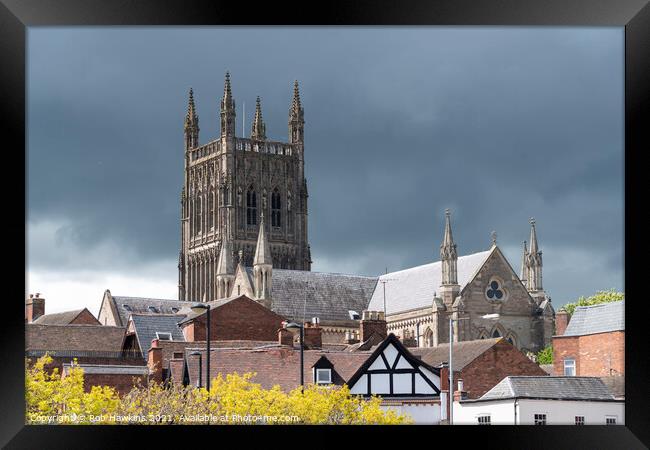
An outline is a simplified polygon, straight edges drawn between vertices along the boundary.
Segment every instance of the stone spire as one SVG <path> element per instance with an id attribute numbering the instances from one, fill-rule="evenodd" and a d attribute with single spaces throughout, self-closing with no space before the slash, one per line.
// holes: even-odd
<path id="1" fill-rule="evenodd" d="M 260 222 L 258 238 L 253 265 L 253 269 L 255 285 L 255 292 L 256 300 L 268 308 L 272 307 L 271 306 L 272 278 L 272 260 L 269 242 L 268 242 L 264 225 L 264 217 L 262 212 Z"/>
<path id="2" fill-rule="evenodd" d="M 186 150 L 198 147 L 199 143 L 199 121 L 195 105 L 192 88 L 190 87 L 188 104 L 188 108 L 184 123 L 185 144 Z"/>
<path id="3" fill-rule="evenodd" d="M 528 270 L 528 282 L 527 286 L 529 291 L 533 292 L 538 291 L 543 291 L 542 282 L 542 252 L 539 251 L 536 233 L 535 219 L 531 217 L 530 222 L 531 226 L 530 241 L 530 249 L 527 255 L 526 259 Z"/>
<path id="4" fill-rule="evenodd" d="M 289 142 L 294 143 L 303 142 L 304 138 L 304 111 L 301 104 L 298 82 L 297 79 L 294 83 L 293 97 L 289 113 Z"/>
<path id="5" fill-rule="evenodd" d="M 450 218 L 450 209 L 445 209 L 445 228 L 443 241 L 440 247 L 440 255 L 442 263 L 442 285 L 457 285 L 457 250 L 456 245 L 453 240 Z"/>
<path id="6" fill-rule="evenodd" d="M 225 298 L 229 296 L 231 291 L 235 276 L 235 269 L 233 257 L 233 253 L 231 241 L 226 233 L 223 239 L 216 270 L 217 299 Z"/>
<path id="7" fill-rule="evenodd" d="M 520 275 L 520 279 L 525 286 L 527 283 L 527 264 L 526 260 L 528 252 L 527 247 L 527 242 L 523 240 L 523 251 L 521 265 Z"/>
<path id="8" fill-rule="evenodd" d="M 256 108 L 253 122 L 251 132 L 251 139 L 262 140 L 266 139 L 265 129 L 265 125 L 263 121 L 261 108 L 260 97 L 258 96 L 256 100 Z"/>
<path id="9" fill-rule="evenodd" d="M 221 136 L 224 137 L 228 136 L 233 138 L 235 134 L 235 119 L 236 115 L 235 108 L 235 102 L 232 95 L 230 77 L 229 71 L 225 74 L 224 93 L 221 102 L 220 114 L 221 118 Z"/>

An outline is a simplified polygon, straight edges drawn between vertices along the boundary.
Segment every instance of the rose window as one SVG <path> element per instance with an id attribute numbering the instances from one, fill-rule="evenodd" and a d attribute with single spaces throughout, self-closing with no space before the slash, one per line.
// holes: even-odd
<path id="1" fill-rule="evenodd" d="M 500 300 L 504 297 L 504 292 L 498 281 L 491 281 L 486 291 L 486 295 L 488 299 L 493 300 Z"/>

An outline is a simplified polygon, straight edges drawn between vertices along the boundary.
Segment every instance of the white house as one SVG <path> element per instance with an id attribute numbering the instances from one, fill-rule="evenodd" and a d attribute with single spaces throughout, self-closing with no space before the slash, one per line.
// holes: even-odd
<path id="1" fill-rule="evenodd" d="M 390 334 L 375 350 L 365 362 L 347 382 L 351 393 L 368 397 L 372 395 L 382 396 L 382 409 L 393 409 L 398 412 L 409 414 L 416 424 L 439 424 L 441 419 L 447 418 L 441 416 L 440 377 L 439 369 L 432 367 L 415 357 L 409 352 L 395 335 Z M 446 415 L 445 408 L 442 414 Z"/>
<path id="2" fill-rule="evenodd" d="M 478 399 L 454 401 L 454 424 L 517 425 L 589 425 L 624 424 L 624 401 L 616 400 L 600 378 L 595 377 L 508 376 Z"/>

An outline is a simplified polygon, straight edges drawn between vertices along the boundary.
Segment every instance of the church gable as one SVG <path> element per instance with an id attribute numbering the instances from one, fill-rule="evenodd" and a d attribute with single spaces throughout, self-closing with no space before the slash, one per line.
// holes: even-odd
<path id="1" fill-rule="evenodd" d="M 527 290 L 514 270 L 498 247 L 495 246 L 482 265 L 463 289 L 461 294 L 466 311 L 484 311 L 497 310 L 502 313 L 519 314 L 529 316 L 534 303 Z"/>
<path id="2" fill-rule="evenodd" d="M 379 395 L 383 397 L 392 397 L 435 396 L 440 394 L 440 379 L 438 369 L 429 366 L 412 356 L 395 335 L 390 334 L 376 349 L 348 382 L 352 394 L 368 396 L 373 395 Z"/>
<path id="3" fill-rule="evenodd" d="M 237 268 L 235 275 L 235 279 L 233 285 L 233 289 L 230 295 L 244 295 L 252 299 L 255 299 L 253 284 L 248 272 L 245 267 L 240 264 Z"/>

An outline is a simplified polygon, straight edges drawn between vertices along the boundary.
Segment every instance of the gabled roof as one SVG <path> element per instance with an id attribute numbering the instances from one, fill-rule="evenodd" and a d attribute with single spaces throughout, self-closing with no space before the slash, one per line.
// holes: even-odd
<path id="1" fill-rule="evenodd" d="M 45 325 L 32 323 L 25 326 L 25 333 L 26 350 L 49 350 L 72 351 L 96 351 L 117 352 L 121 351 L 126 328 L 120 327 L 93 325 Z"/>
<path id="2" fill-rule="evenodd" d="M 85 308 L 81 309 L 61 312 L 43 315 L 39 317 L 31 323 L 37 324 L 50 325 L 64 325 L 72 323 L 83 311 L 87 311 L 91 315 L 93 314 Z M 98 320 L 97 322 L 98 326 L 99 324 Z"/>
<path id="3" fill-rule="evenodd" d="M 625 330 L 624 301 L 615 301 L 617 302 L 606 303 L 590 306 L 580 306 L 576 308 L 563 335 L 561 336 L 577 336 L 600 333 Z"/>
<path id="4" fill-rule="evenodd" d="M 178 325 L 179 321 L 185 317 L 184 315 L 143 314 L 132 314 L 131 317 L 135 330 L 136 335 L 141 351 L 145 354 L 151 347 L 151 341 L 157 337 L 156 333 L 170 333 L 173 341 L 185 341 L 184 336 Z"/>
<path id="5" fill-rule="evenodd" d="M 569 376 L 565 377 L 537 376 L 510 376 L 505 378 L 486 393 L 479 399 L 472 401 L 481 401 L 520 398 L 537 399 L 582 400 L 614 400 L 613 396 L 601 379 L 597 377 L 577 377 Z"/>
<path id="6" fill-rule="evenodd" d="M 147 314 L 186 314 L 190 312 L 191 301 L 185 301 L 139 297 L 112 296 L 113 303 L 121 321 L 125 327 L 128 322 L 129 317 L 132 313 Z"/>
<path id="7" fill-rule="evenodd" d="M 454 342 L 452 352 L 454 371 L 460 371 L 466 366 L 479 356 L 502 340 L 504 338 L 500 338 L 482 339 L 467 341 Z M 410 350 L 413 355 L 420 356 L 423 361 L 430 365 L 435 367 L 440 365 L 441 363 L 449 361 L 449 344 L 445 343 L 434 347 L 425 347 L 411 348 Z"/>
<path id="8" fill-rule="evenodd" d="M 353 310 L 360 314 L 367 306 L 377 281 L 377 277 L 370 277 L 331 273 L 278 269 L 274 269 L 272 276 L 272 310 L 283 317 L 301 321 L 304 313 L 306 321 L 313 317 L 317 317 L 322 321 L 351 321 L 348 311 Z"/>
<path id="9" fill-rule="evenodd" d="M 386 314 L 393 314 L 426 307 L 432 307 L 435 293 L 439 290 L 442 280 L 442 265 L 441 261 L 431 263 L 386 274 L 380 276 L 377 286 L 373 293 L 367 310 L 383 310 L 383 287 L 379 289 L 382 280 L 390 280 L 385 283 L 386 295 Z M 458 283 L 461 289 L 469 282 L 491 254 L 491 250 L 458 257 L 457 266 Z"/>

